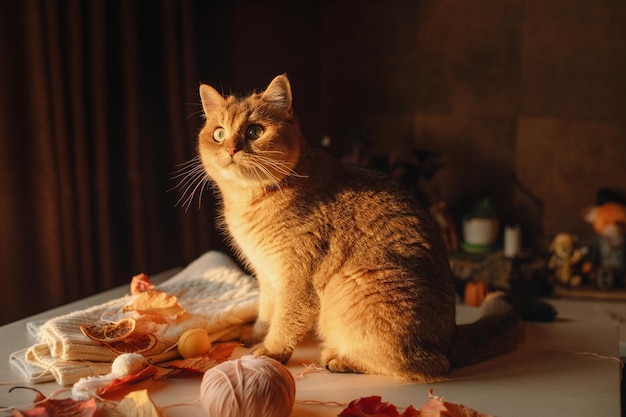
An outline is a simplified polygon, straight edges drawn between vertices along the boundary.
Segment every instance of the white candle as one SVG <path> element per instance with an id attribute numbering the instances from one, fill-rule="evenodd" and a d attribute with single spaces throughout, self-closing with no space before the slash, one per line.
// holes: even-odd
<path id="1" fill-rule="evenodd" d="M 504 233 L 504 254 L 506 257 L 513 258 L 519 256 L 521 253 L 521 229 L 519 225 L 513 226 L 506 226 Z"/>

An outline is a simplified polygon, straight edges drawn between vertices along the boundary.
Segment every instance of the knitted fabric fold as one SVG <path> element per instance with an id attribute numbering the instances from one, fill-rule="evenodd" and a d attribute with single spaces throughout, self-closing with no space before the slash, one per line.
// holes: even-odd
<path id="1" fill-rule="evenodd" d="M 177 352 L 174 347 L 180 335 L 187 329 L 202 328 L 208 332 L 212 340 L 233 340 L 238 338 L 244 327 L 256 318 L 258 307 L 258 290 L 256 280 L 242 271 L 230 258 L 220 252 L 207 252 L 173 277 L 157 287 L 158 290 L 177 297 L 178 302 L 187 313 L 172 322 L 158 323 L 138 317 L 136 312 L 124 312 L 123 307 L 130 305 L 137 296 L 127 295 L 102 304 L 54 318 L 44 322 L 32 322 L 27 325 L 28 331 L 35 335 L 38 342 L 29 348 L 13 353 L 10 358 L 11 363 L 31 382 L 36 383 L 55 380 L 62 385 L 69 385 L 84 377 L 109 373 L 111 363 L 117 355 L 106 347 L 87 338 L 80 330 L 80 326 L 106 321 L 115 322 L 128 317 L 137 318 L 136 331 L 154 334 L 157 339 L 156 346 L 142 353 L 156 363 L 176 356 Z"/>

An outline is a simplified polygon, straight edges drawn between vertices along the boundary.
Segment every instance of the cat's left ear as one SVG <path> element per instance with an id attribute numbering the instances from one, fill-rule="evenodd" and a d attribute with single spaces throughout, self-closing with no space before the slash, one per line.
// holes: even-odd
<path id="1" fill-rule="evenodd" d="M 283 111 L 290 117 L 292 113 L 292 96 L 290 83 L 286 75 L 280 75 L 275 77 L 265 91 L 263 92 L 262 97 L 265 101 L 272 103 L 274 106 Z"/>
<path id="2" fill-rule="evenodd" d="M 203 108 L 205 115 L 209 114 L 213 109 L 223 104 L 224 100 L 223 96 L 212 87 L 205 84 L 201 84 L 199 90 L 200 95 Z"/>

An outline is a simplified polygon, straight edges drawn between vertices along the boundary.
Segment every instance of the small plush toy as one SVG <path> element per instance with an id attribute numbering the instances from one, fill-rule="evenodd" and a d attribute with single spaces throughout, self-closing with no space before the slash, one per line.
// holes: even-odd
<path id="1" fill-rule="evenodd" d="M 550 246 L 550 251 L 552 254 L 548 263 L 548 267 L 552 274 L 553 282 L 560 285 L 575 287 L 580 287 L 583 283 L 583 276 L 581 273 L 582 262 L 586 251 L 578 245 L 578 236 L 566 233 L 559 233 L 553 240 Z"/>
<path id="2" fill-rule="evenodd" d="M 626 227 L 626 206 L 622 195 L 615 192 L 611 193 L 606 190 L 601 190 L 598 194 L 598 205 L 588 207 L 583 210 L 583 218 L 592 225 L 597 236 L 590 248 L 590 267 L 593 279 L 598 287 L 603 290 L 609 290 L 620 284 L 623 284 L 626 270 L 626 247 L 625 243 Z"/>

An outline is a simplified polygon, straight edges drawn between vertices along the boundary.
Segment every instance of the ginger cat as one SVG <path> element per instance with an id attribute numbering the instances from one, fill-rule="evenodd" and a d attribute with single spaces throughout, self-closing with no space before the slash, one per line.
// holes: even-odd
<path id="1" fill-rule="evenodd" d="M 221 223 L 241 259 L 256 275 L 260 288 L 260 302 L 258 318 L 246 342 L 254 344 L 253 353 L 287 362 L 298 343 L 314 328 L 324 347 L 321 358 L 322 365 L 333 371 L 392 375 L 415 381 L 436 380 L 452 368 L 478 362 L 514 349 L 522 339 L 522 323 L 512 307 L 502 297 L 495 297 L 486 303 L 482 318 L 470 325 L 456 326 L 455 321 L 455 298 L 446 249 L 434 221 L 401 186 L 377 173 L 342 164 L 306 142 L 293 111 L 291 86 L 286 76 L 280 75 L 263 91 L 244 98 L 224 97 L 209 85 L 200 85 L 200 94 L 206 120 L 198 139 L 199 158 L 222 203 Z"/>

